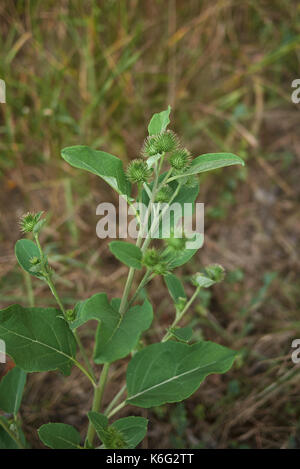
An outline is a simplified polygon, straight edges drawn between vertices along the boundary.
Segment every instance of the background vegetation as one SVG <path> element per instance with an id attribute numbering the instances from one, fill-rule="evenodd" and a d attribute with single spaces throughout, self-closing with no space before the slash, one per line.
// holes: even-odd
<path id="1" fill-rule="evenodd" d="M 232 151 L 247 160 L 246 168 L 231 168 L 202 176 L 199 201 L 206 203 L 205 245 L 181 272 L 186 278 L 207 263 L 219 262 L 227 269 L 227 279 L 210 293 L 203 291 L 191 313 L 196 337 L 214 340 L 242 352 L 235 368 L 224 376 L 210 376 L 193 397 L 185 403 L 150 410 L 152 426 L 143 448 L 291 448 L 300 446 L 300 393 L 299 370 L 291 361 L 291 341 L 300 337 L 299 240 L 300 153 L 299 106 L 291 102 L 291 82 L 299 76 L 300 52 L 300 10 L 298 1 L 288 0 L 202 0 L 104 0 L 60 0 L 5 0 L 0 3 L 1 49 L 0 75 L 7 85 L 7 104 L 0 104 L 0 225 L 0 301 L 2 307 L 14 302 L 27 303 L 31 297 L 31 286 L 16 265 L 14 243 L 20 236 L 16 219 L 27 210 L 46 210 L 50 220 L 43 239 L 58 274 L 55 283 L 69 308 L 79 299 L 104 290 L 112 296 L 120 294 L 127 269 L 112 258 L 106 243 L 96 237 L 96 206 L 103 201 L 116 201 L 114 193 L 95 176 L 83 174 L 65 164 L 60 155 L 60 148 L 82 143 L 118 155 L 126 163 L 138 156 L 150 116 L 172 104 L 172 128 L 180 133 L 194 156 L 211 151 Z M 68 381 L 55 373 L 30 375 L 21 411 L 25 432 L 33 448 L 41 447 L 35 430 L 46 421 L 66 422 L 83 431 L 87 425 L 85 414 L 90 407 L 92 395 L 88 384 L 75 370 Z M 169 324 L 172 308 L 163 284 L 158 279 L 148 288 L 155 305 L 157 339 L 163 333 L 158 324 Z M 54 304 L 46 286 L 33 279 L 32 287 L 36 305 Z M 112 368 L 112 387 L 120 382 L 126 361 Z M 90 325 L 82 331 L 83 342 L 90 347 Z M 129 412 L 145 416 L 147 412 L 132 407 Z M 108 400 L 114 388 L 105 393 Z"/>

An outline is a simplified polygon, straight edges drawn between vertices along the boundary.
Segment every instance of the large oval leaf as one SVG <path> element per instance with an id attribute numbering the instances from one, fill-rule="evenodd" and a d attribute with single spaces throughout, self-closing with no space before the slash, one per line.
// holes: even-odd
<path id="1" fill-rule="evenodd" d="M 61 155 L 71 166 L 88 171 L 100 177 L 104 180 L 114 189 L 120 194 L 130 197 L 130 184 L 127 179 L 124 171 L 122 161 L 117 157 L 105 152 L 96 150 L 86 146 L 79 145 L 77 146 L 67 147 L 62 150 Z"/>
<path id="2" fill-rule="evenodd" d="M 13 305 L 1 311 L 0 312 L 0 339 L 5 340 L 7 352 L 19 367 L 28 372 L 39 372 L 58 369 L 66 375 L 70 373 L 76 351 L 76 341 L 67 323 L 61 317 L 61 312 L 53 308 L 25 308 L 19 305 Z"/>
<path id="3" fill-rule="evenodd" d="M 80 449 L 80 435 L 78 431 L 73 427 L 69 425 L 60 423 L 48 423 L 40 427 L 38 431 L 39 437 L 44 444 L 49 447 L 53 449 Z"/>
<path id="4" fill-rule="evenodd" d="M 20 406 L 23 392 L 26 381 L 26 372 L 18 367 L 14 367 L 1 379 L 0 384 L 0 409 L 10 414 L 17 414 Z"/>
<path id="5" fill-rule="evenodd" d="M 223 167 L 239 164 L 244 166 L 244 161 L 238 156 L 231 153 L 211 153 L 207 154 L 204 154 L 197 157 L 193 160 L 191 165 L 187 171 L 183 174 L 174 177 L 175 180 L 181 177 L 186 176 L 197 174 L 204 172 L 209 171 Z"/>
<path id="6" fill-rule="evenodd" d="M 136 354 L 130 362 L 127 371 L 127 386 L 128 394 L 127 403 L 141 407 L 147 408 L 161 405 L 166 403 L 182 401 L 195 392 L 207 375 L 214 373 L 223 373 L 229 370 L 232 365 L 236 355 L 236 352 L 214 343 L 202 341 L 190 346 L 185 344 L 170 341 L 151 345 Z"/>

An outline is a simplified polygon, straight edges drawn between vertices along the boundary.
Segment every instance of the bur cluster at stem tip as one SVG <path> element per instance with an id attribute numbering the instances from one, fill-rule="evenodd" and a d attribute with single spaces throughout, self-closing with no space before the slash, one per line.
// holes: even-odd
<path id="1" fill-rule="evenodd" d="M 142 150 L 142 156 L 147 157 L 153 156 L 157 154 L 167 153 L 172 151 L 179 147 L 179 141 L 177 136 L 172 130 L 167 130 L 155 135 L 147 137 L 144 143 Z"/>
<path id="2" fill-rule="evenodd" d="M 141 159 L 135 159 L 129 163 L 126 173 L 128 178 L 130 182 L 135 183 L 142 183 L 147 182 L 150 177 L 152 173 L 151 169 L 149 169 L 146 163 L 146 162 Z"/>
<path id="3" fill-rule="evenodd" d="M 43 212 L 34 213 L 28 212 L 21 217 L 19 222 L 20 228 L 21 231 L 25 233 L 33 232 L 40 219 Z"/>
<path id="4" fill-rule="evenodd" d="M 143 263 L 146 267 L 151 268 L 152 268 L 158 264 L 159 264 L 160 260 L 160 253 L 157 249 L 153 248 L 148 248 L 144 254 L 143 259 Z"/>
<path id="5" fill-rule="evenodd" d="M 170 154 L 169 159 L 170 164 L 173 169 L 180 172 L 183 171 L 189 167 L 191 162 L 191 157 L 190 153 L 187 149 L 183 148 L 179 148 L 181 149 L 177 149 Z"/>

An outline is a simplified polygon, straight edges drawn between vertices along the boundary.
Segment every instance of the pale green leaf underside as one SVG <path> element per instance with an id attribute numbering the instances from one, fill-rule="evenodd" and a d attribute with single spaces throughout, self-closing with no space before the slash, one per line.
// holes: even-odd
<path id="1" fill-rule="evenodd" d="M 148 126 L 148 131 L 149 135 L 155 135 L 160 133 L 161 132 L 165 131 L 170 121 L 169 117 L 170 115 L 171 110 L 171 106 L 168 106 L 168 109 L 163 111 L 159 113 L 155 113 L 152 117 Z"/>
<path id="2" fill-rule="evenodd" d="M 69 425 L 60 423 L 48 423 L 40 427 L 38 431 L 39 437 L 44 444 L 49 447 L 53 449 L 80 449 L 80 435 L 78 431 L 73 427 Z"/>
<path id="3" fill-rule="evenodd" d="M 239 157 L 231 153 L 210 153 L 208 154 L 204 154 L 197 157 L 193 160 L 191 165 L 187 171 L 184 174 L 176 176 L 176 180 L 181 177 L 186 176 L 197 174 L 204 172 L 209 171 L 228 166 L 233 165 L 239 164 L 244 166 L 244 161 Z"/>
<path id="4" fill-rule="evenodd" d="M 0 339 L 5 340 L 7 352 L 19 367 L 28 372 L 39 372 L 59 369 L 64 374 L 69 374 L 71 369 L 76 352 L 76 341 L 67 323 L 61 317 L 61 312 L 53 308 L 24 308 L 19 305 L 13 305 L 1 311 L 0 312 Z"/>
<path id="5" fill-rule="evenodd" d="M 213 279 L 210 278 L 203 274 L 197 274 L 195 277 L 195 283 L 197 283 L 197 285 L 203 288 L 208 288 L 216 283 Z"/>
<path id="6" fill-rule="evenodd" d="M 17 414 L 20 406 L 23 392 L 26 381 L 26 372 L 18 367 L 15 367 L 7 373 L 0 381 L 0 409 L 10 414 Z"/>
<path id="7" fill-rule="evenodd" d="M 214 373 L 223 373 L 229 370 L 237 353 L 229 349 L 211 342 L 199 342 L 193 345 L 188 345 L 171 341 L 151 345 L 139 352 L 134 356 L 129 364 L 127 371 L 127 390 L 128 392 L 127 403 L 141 407 L 147 408 L 164 404 L 170 402 L 176 402 L 181 401 L 187 398 L 196 391 L 207 375 Z"/>
<path id="8" fill-rule="evenodd" d="M 29 270 L 32 266 L 29 260 L 33 257 L 39 258 L 40 254 L 37 245 L 31 240 L 23 238 L 17 241 L 15 245 L 15 254 L 19 264 L 23 269 L 32 275 L 41 278 L 43 277 L 38 274 Z"/>
<path id="9" fill-rule="evenodd" d="M 71 166 L 88 171 L 100 177 L 104 180 L 114 189 L 120 194 L 123 194 L 129 197 L 130 195 L 130 184 L 127 179 L 124 171 L 122 161 L 115 156 L 105 152 L 96 150 L 86 146 L 79 145 L 70 147 L 64 148 L 61 153 L 62 156 Z"/>

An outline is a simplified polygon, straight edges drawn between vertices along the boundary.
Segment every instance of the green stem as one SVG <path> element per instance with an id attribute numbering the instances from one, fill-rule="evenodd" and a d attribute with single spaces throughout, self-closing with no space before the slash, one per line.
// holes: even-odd
<path id="1" fill-rule="evenodd" d="M 103 367 L 100 377 L 98 385 L 95 389 L 93 403 L 92 407 L 92 411 L 97 412 L 100 410 L 101 405 L 108 374 L 110 364 L 106 363 Z M 94 427 L 91 422 L 89 424 L 87 436 L 87 441 L 92 448 L 93 444 L 95 435 L 96 432 Z"/>
<path id="2" fill-rule="evenodd" d="M 126 400 L 123 401 L 117 406 L 107 415 L 108 419 L 110 418 L 118 412 L 123 408 L 126 406 Z"/>
<path id="3" fill-rule="evenodd" d="M 61 300 L 59 296 L 49 273 L 47 273 L 46 275 L 45 273 L 46 280 L 50 289 L 58 304 L 65 318 L 66 316 L 66 312 Z"/>
<path id="4" fill-rule="evenodd" d="M 149 215 L 151 211 L 151 207 L 155 199 L 157 188 L 158 180 L 157 163 L 155 169 L 155 177 L 153 185 L 153 189 L 147 210 L 145 220 L 143 220 L 143 226 L 140 226 L 139 234 L 137 239 L 136 246 L 139 247 L 142 243 L 143 231 L 143 227 L 148 224 Z M 122 297 L 119 312 L 121 316 L 125 313 L 127 301 L 129 296 L 132 285 L 135 272 L 135 268 L 131 267 L 129 271 L 127 279 Z"/>
<path id="5" fill-rule="evenodd" d="M 75 366 L 77 366 L 85 375 L 90 381 L 95 389 L 97 386 L 95 381 L 92 375 L 85 369 L 83 365 L 74 358 L 72 360 Z"/>
<path id="6" fill-rule="evenodd" d="M 180 321 L 184 315 L 196 298 L 197 297 L 201 287 L 199 285 L 190 299 L 187 303 L 183 310 L 178 314 L 176 316 L 173 322 L 170 327 L 170 329 L 174 328 Z M 164 342 L 168 340 L 172 335 L 172 334 L 169 330 L 164 336 L 161 341 L 162 342 Z"/>
<path id="7" fill-rule="evenodd" d="M 128 307 L 130 307 L 138 296 L 143 287 L 148 283 L 154 278 L 155 274 L 153 274 L 151 270 L 147 270 L 141 281 L 136 290 L 134 294 L 129 303 Z"/>
<path id="8" fill-rule="evenodd" d="M 161 212 L 159 215 L 158 219 L 153 221 L 153 223 L 150 228 L 148 232 L 142 247 L 142 249 L 141 247 L 143 254 L 148 247 L 151 241 L 151 233 L 152 229 L 155 230 L 157 226 L 158 225 L 168 209 L 169 209 L 170 204 L 171 204 L 178 194 L 181 187 L 181 183 L 179 183 L 171 198 L 167 205 Z"/>
<path id="9" fill-rule="evenodd" d="M 125 384 L 116 395 L 112 400 L 103 414 L 108 415 L 125 391 L 126 389 L 126 384 Z"/>
<path id="10" fill-rule="evenodd" d="M 25 445 L 23 444 L 19 438 L 14 432 L 10 430 L 9 425 L 4 422 L 4 418 L 0 418 L 0 424 L 8 435 L 13 439 L 20 449 L 26 449 Z"/>
<path id="11" fill-rule="evenodd" d="M 29 307 L 34 307 L 34 303 L 35 303 L 34 299 L 34 295 L 32 285 L 31 275 L 27 272 L 24 271 L 24 276 L 26 288 L 27 292 L 28 302 Z"/>
<path id="12" fill-rule="evenodd" d="M 128 298 L 131 288 L 135 272 L 135 268 L 131 267 L 129 270 L 129 271 L 122 298 L 120 306 L 119 312 L 121 316 L 125 313 L 126 307 L 127 302 Z"/>
<path id="13" fill-rule="evenodd" d="M 95 377 L 94 372 L 90 363 L 90 361 L 86 353 L 85 349 L 79 336 L 77 330 L 74 330 L 73 332 L 80 351 L 82 357 L 86 365 L 90 375 L 92 376 L 95 381 Z"/>

